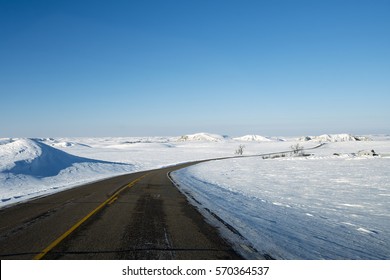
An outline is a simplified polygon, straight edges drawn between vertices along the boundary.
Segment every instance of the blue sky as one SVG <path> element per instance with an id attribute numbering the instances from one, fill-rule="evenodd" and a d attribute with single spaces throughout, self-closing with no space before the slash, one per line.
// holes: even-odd
<path id="1" fill-rule="evenodd" d="M 269 135 L 299 135 L 348 132 L 357 134 L 374 133 L 390 133 L 390 1 L 277 0 L 159 1 L 38 1 L 0 0 L 0 137 L 179 135 L 203 131 L 232 135 L 254 134 Z"/>

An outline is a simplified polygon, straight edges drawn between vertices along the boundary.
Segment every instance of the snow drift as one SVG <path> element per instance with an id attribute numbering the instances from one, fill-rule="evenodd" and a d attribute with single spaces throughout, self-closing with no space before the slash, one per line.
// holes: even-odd
<path id="1" fill-rule="evenodd" d="M 113 164 L 113 163 L 85 158 L 72 155 L 42 143 L 34 139 L 20 139 L 12 140 L 12 139 L 7 143 L 0 146 L 0 172 L 5 172 L 15 174 L 29 175 L 37 178 L 44 177 L 56 176 L 63 170 L 72 166 L 77 163 L 90 163 Z M 114 163 L 115 164 L 124 165 L 119 163 Z"/>
<path id="2" fill-rule="evenodd" d="M 12 203 L 39 195 L 51 193 L 57 190 L 94 180 L 130 172 L 134 170 L 133 164 L 118 163 L 92 159 L 73 155 L 47 145 L 41 142 L 37 139 L 0 139 L 0 196 L 1 202 L 0 207 Z"/>

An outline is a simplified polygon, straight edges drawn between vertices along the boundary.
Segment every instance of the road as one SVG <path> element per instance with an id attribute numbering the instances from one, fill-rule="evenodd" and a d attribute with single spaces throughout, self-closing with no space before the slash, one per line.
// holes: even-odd
<path id="1" fill-rule="evenodd" d="M 119 176 L 71 189 L 0 210 L 0 259 L 7 259 L 153 259 L 238 259 L 242 258 L 220 236 L 215 228 L 206 223 L 202 215 L 188 203 L 186 197 L 168 180 L 167 173 L 197 162 L 154 170 Z"/>

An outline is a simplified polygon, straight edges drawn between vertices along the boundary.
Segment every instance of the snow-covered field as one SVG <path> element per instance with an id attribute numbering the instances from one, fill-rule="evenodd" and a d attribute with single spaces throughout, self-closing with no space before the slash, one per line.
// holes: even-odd
<path id="1" fill-rule="evenodd" d="M 277 259 L 390 259 L 390 141 L 386 138 L 377 138 L 381 141 L 353 142 L 332 142 L 318 149 L 310 151 L 313 155 L 306 157 L 264 159 L 260 157 L 231 159 L 222 161 L 213 161 L 174 172 L 172 176 L 186 195 L 206 216 L 211 211 L 235 229 L 262 255 L 267 255 Z M 373 150 L 381 155 L 377 157 L 358 155 L 359 150 Z M 225 229 L 224 236 L 237 244 L 240 240 Z M 246 247 L 236 247 L 244 253 Z M 210 222 L 219 223 L 210 217 Z"/>
<path id="2" fill-rule="evenodd" d="M 321 142 L 327 142 L 321 148 L 307 151 L 311 156 L 303 157 L 264 159 L 260 157 L 245 157 L 204 163 L 174 172 L 172 176 L 182 190 L 201 211 L 214 214 L 234 228 L 248 244 L 240 249 L 253 247 L 261 254 L 280 259 L 390 259 L 390 136 L 379 136 L 357 137 L 345 134 L 286 138 L 251 135 L 235 138 L 211 134 L 196 134 L 179 137 L 74 138 L 54 138 L 36 139 L 6 138 L 0 139 L 0 208 L 18 202 L 79 185 L 83 183 L 121 174 L 203 159 L 233 156 L 239 145 L 244 145 L 244 155 L 256 155 L 291 150 L 291 145 L 298 143 L 306 148 L 315 147 Z M 226 231 L 222 233 L 234 242 L 237 235 Z M 370 156 L 373 149 L 379 156 Z"/>

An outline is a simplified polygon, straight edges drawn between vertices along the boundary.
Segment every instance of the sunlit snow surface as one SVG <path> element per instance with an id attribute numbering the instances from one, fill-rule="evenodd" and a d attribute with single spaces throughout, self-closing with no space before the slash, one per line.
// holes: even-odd
<path id="1" fill-rule="evenodd" d="M 389 141 L 372 141 L 374 142 L 330 143 L 317 150 L 313 151 L 314 155 L 304 158 L 267 159 L 257 158 L 242 158 L 210 162 L 177 171 L 173 174 L 174 181 L 178 182 L 181 188 L 195 198 L 200 209 L 210 209 L 238 231 L 260 252 L 277 259 L 390 259 L 390 158 L 386 156 L 390 151 Z M 370 147 L 382 152 L 385 157 L 360 157 L 349 154 L 363 148 Z M 333 155 L 337 151 L 341 156 Z"/>
<path id="2" fill-rule="evenodd" d="M 375 141 L 332 142 L 346 139 L 340 135 L 330 136 L 332 141 L 319 149 L 306 151 L 312 156 L 301 158 L 287 158 L 265 159 L 261 157 L 230 159 L 205 163 L 175 172 L 173 176 L 183 190 L 195 198 L 200 211 L 206 208 L 217 215 L 247 239 L 251 246 L 264 255 L 279 259 L 390 259 L 390 136 L 368 136 Z M 317 146 L 319 141 L 300 141 L 296 138 L 267 137 L 268 141 L 263 141 L 262 135 L 233 139 L 217 135 L 200 133 L 183 137 L 69 138 L 25 139 L 17 138 L 0 138 L 0 208 L 18 202 L 79 185 L 83 183 L 122 174 L 204 159 L 232 156 L 239 145 L 244 145 L 244 155 L 255 155 L 290 150 L 291 145 L 298 143 L 306 148 Z M 374 149 L 381 157 L 359 156 L 358 152 L 362 150 L 369 151 Z M 225 234 L 228 239 L 233 235 Z"/>
<path id="3" fill-rule="evenodd" d="M 65 188 L 75 186 L 87 182 L 111 176 L 117 174 L 132 172 L 134 169 L 134 165 L 87 158 L 70 154 L 46 144 L 42 141 L 35 139 L 0 139 L 0 207 L 20 201 L 61 190 Z"/>

